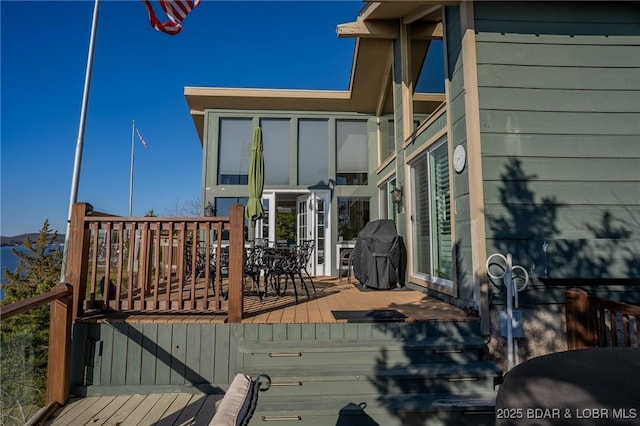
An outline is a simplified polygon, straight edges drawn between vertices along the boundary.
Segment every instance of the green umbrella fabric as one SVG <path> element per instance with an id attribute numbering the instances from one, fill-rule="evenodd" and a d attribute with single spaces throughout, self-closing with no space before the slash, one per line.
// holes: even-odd
<path id="1" fill-rule="evenodd" d="M 245 216 L 253 222 L 264 217 L 264 211 L 261 198 L 264 186 L 264 165 L 263 146 L 261 128 L 256 126 L 253 136 L 251 157 L 249 166 L 248 185 L 248 199 L 245 211 Z"/>

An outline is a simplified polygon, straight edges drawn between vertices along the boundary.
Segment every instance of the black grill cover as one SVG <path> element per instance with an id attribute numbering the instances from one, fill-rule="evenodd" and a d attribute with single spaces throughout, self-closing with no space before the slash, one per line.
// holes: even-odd
<path id="1" fill-rule="evenodd" d="M 397 233 L 394 221 L 389 219 L 382 219 L 369 222 L 358 234 L 356 245 L 352 254 L 354 275 L 363 286 L 379 289 L 389 289 L 393 285 L 399 285 L 404 283 L 404 266 L 406 262 L 406 255 L 403 242 Z"/>

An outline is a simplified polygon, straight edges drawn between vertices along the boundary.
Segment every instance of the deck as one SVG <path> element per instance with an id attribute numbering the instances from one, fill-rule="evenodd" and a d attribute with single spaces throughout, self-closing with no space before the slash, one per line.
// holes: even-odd
<path id="1" fill-rule="evenodd" d="M 322 323 L 335 324 L 348 322 L 334 318 L 332 311 L 362 311 L 388 309 L 396 310 L 406 316 L 405 322 L 448 321 L 464 321 L 467 317 L 464 311 L 440 301 L 430 298 L 422 292 L 406 288 L 380 291 L 360 291 L 356 281 L 349 282 L 332 277 L 319 277 L 314 279 L 316 294 L 309 299 L 302 295 L 297 304 L 291 291 L 280 297 L 268 295 L 263 302 L 256 295 L 245 295 L 245 324 L 299 324 Z M 221 399 L 221 394 L 210 395 L 195 392 L 173 392 L 155 393 L 144 395 L 135 393 L 135 388 L 131 387 L 131 394 L 92 396 L 71 399 L 47 424 L 56 425 L 207 425 L 215 413 L 215 403 Z M 134 326 L 138 323 L 192 323 L 207 324 L 228 322 L 225 315 L 201 312 L 183 313 L 131 313 L 115 312 L 84 317 L 83 322 L 125 322 Z"/>
<path id="2" fill-rule="evenodd" d="M 190 394 L 182 393 L 169 393 L 165 394 L 104 396 L 99 397 L 73 398 L 46 423 L 46 425 L 103 425 L 114 426 L 155 425 L 164 426 L 179 425 L 183 426 L 192 425 L 208 425 L 214 414 L 216 402 L 222 399 L 221 395 Z"/>
<path id="3" fill-rule="evenodd" d="M 334 277 L 318 277 L 314 279 L 316 294 L 310 288 L 311 296 L 308 300 L 306 295 L 300 295 L 297 304 L 290 286 L 284 296 L 269 294 L 263 300 L 254 293 L 246 293 L 244 297 L 244 316 L 242 323 L 251 324 L 279 324 L 338 323 L 348 321 L 343 319 L 337 319 L 333 316 L 332 311 L 396 310 L 407 317 L 404 321 L 461 320 L 468 317 L 463 310 L 436 299 L 431 298 L 419 291 L 407 288 L 387 290 L 372 290 L 362 291 L 357 281 L 340 280 Z M 222 323 L 227 321 L 227 315 L 194 310 L 188 313 L 166 312 L 141 312 L 131 311 L 103 313 L 99 312 L 85 316 L 81 321 L 103 321 L 135 323 L 146 322 Z M 196 297 L 202 293 L 200 287 L 205 285 L 200 280 L 197 284 Z"/>

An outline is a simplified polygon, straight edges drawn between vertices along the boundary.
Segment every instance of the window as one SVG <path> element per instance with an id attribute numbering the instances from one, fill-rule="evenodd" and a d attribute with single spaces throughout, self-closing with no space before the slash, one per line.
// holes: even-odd
<path id="1" fill-rule="evenodd" d="M 328 184 L 328 151 L 327 147 L 328 139 L 328 120 L 299 119 L 298 124 L 298 185 L 307 185 Z"/>
<path id="2" fill-rule="evenodd" d="M 368 151 L 367 122 L 358 120 L 336 120 L 336 183 L 339 185 L 367 185 L 368 181 Z"/>
<path id="3" fill-rule="evenodd" d="M 395 148 L 395 120 L 391 119 L 388 124 L 389 128 L 389 135 L 388 146 L 381 146 L 381 157 L 382 161 L 389 157 L 394 152 Z M 413 127 L 412 131 L 414 132 L 419 126 L 421 122 L 419 119 L 413 119 Z M 406 140 L 410 135 L 405 135 Z M 387 151 L 382 151 L 383 147 Z"/>
<path id="4" fill-rule="evenodd" d="M 416 86 L 416 92 L 421 93 L 444 93 L 445 89 L 444 84 L 445 80 L 444 73 L 444 46 L 442 40 L 431 40 L 418 80 Z"/>
<path id="5" fill-rule="evenodd" d="M 252 119 L 248 118 L 220 118 L 220 126 L 218 176 L 218 185 L 246 185 L 248 182 L 248 173 L 253 133 L 252 124 Z"/>
<path id="6" fill-rule="evenodd" d="M 369 198 L 357 197 L 338 197 L 337 201 L 338 207 L 338 237 L 341 237 L 345 240 L 351 240 L 356 239 L 358 233 L 370 219 L 370 203 Z"/>
<path id="7" fill-rule="evenodd" d="M 263 148 L 263 152 L 265 164 L 265 185 L 287 185 L 291 182 L 289 174 L 290 168 L 289 154 L 290 152 L 290 119 L 260 119 L 260 125 L 262 130 Z"/>
<path id="8" fill-rule="evenodd" d="M 439 144 L 411 165 L 411 173 L 413 193 L 412 217 L 413 255 L 413 272 L 433 278 L 452 280 L 452 250 L 450 206 L 450 191 L 448 157 L 448 147 L 446 141 Z"/>
<path id="9" fill-rule="evenodd" d="M 382 131 L 380 135 L 380 151 L 379 153 L 380 163 L 384 162 L 388 158 L 394 153 L 395 149 L 395 136 L 394 121 L 395 120 L 391 119 L 387 121 L 386 132 L 384 131 L 386 127 L 382 127 Z"/>
<path id="10" fill-rule="evenodd" d="M 216 197 L 215 200 L 215 212 L 216 216 L 224 217 L 230 215 L 230 209 L 231 205 L 236 204 L 240 204 L 246 206 L 248 198 L 244 197 Z M 245 241 L 248 236 L 248 230 L 249 222 L 246 216 L 244 220 L 245 236 Z M 222 236 L 224 240 L 229 240 L 229 231 L 223 231 Z"/>
<path id="11" fill-rule="evenodd" d="M 391 191 L 396 188 L 396 179 L 392 178 L 379 187 L 379 194 L 380 206 L 379 210 L 381 219 L 391 219 L 396 223 L 396 213 L 397 215 L 396 207 L 393 202 Z"/>

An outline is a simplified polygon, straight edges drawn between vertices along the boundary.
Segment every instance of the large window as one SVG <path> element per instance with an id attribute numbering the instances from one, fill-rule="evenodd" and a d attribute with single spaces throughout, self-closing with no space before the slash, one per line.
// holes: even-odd
<path id="1" fill-rule="evenodd" d="M 298 122 L 298 185 L 307 185 L 328 184 L 328 151 L 327 147 L 328 139 L 328 120 L 308 119 L 300 119 Z"/>
<path id="2" fill-rule="evenodd" d="M 262 130 L 263 146 L 263 152 L 265 163 L 265 185 L 287 185 L 291 182 L 289 174 L 290 168 L 289 154 L 290 152 L 290 119 L 260 119 L 260 125 Z"/>
<path id="3" fill-rule="evenodd" d="M 367 185 L 368 181 L 368 151 L 367 122 L 363 120 L 336 120 L 336 183 L 339 185 Z"/>
<path id="4" fill-rule="evenodd" d="M 437 145 L 412 164 L 411 173 L 413 193 L 412 217 L 413 225 L 412 233 L 413 239 L 413 272 L 433 278 L 452 280 L 452 252 L 450 202 L 450 190 L 448 156 L 448 148 L 446 141 Z"/>
<path id="5" fill-rule="evenodd" d="M 338 197 L 337 201 L 338 207 L 338 236 L 345 240 L 351 240 L 356 239 L 358 233 L 370 219 L 370 203 L 369 198 L 359 197 Z"/>
<path id="6" fill-rule="evenodd" d="M 252 127 L 252 119 L 248 118 L 220 118 L 220 126 L 218 174 L 218 185 L 246 185 L 248 182 L 248 175 L 249 163 L 251 152 L 251 145 L 253 132 Z"/>
<path id="7" fill-rule="evenodd" d="M 229 216 L 230 212 L 230 209 L 233 204 L 240 204 L 246 206 L 248 198 L 244 197 L 216 197 L 215 200 L 215 215 L 222 217 Z M 248 237 L 248 231 L 249 221 L 245 216 L 244 221 L 244 235 L 245 241 Z M 222 236 L 223 239 L 228 240 L 229 238 L 229 231 L 223 231 Z"/>

